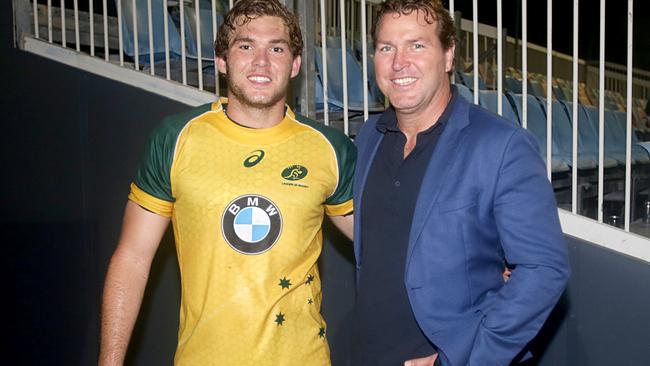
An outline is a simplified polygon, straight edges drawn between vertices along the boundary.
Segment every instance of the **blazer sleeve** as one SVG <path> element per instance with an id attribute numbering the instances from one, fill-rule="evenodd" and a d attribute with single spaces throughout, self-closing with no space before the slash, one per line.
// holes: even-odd
<path id="1" fill-rule="evenodd" d="M 510 137 L 501 162 L 494 194 L 493 213 L 502 247 L 507 261 L 514 266 L 511 277 L 498 292 L 495 300 L 489 308 L 484 310 L 484 314 L 476 334 L 470 356 L 470 365 L 508 365 L 538 332 L 565 288 L 570 272 L 566 245 L 559 221 L 553 190 L 547 178 L 545 166 L 537 151 L 537 145 L 532 136 L 525 130 L 517 130 Z"/>

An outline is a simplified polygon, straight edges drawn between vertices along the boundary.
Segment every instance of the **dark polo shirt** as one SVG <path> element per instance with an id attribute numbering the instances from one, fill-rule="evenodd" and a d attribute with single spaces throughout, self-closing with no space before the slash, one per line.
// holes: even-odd
<path id="1" fill-rule="evenodd" d="M 359 278 L 355 311 L 354 342 L 352 354 L 352 366 L 388 366 L 401 365 L 409 359 L 429 356 L 435 352 L 435 348 L 424 335 L 417 324 L 409 302 L 404 283 L 406 255 L 413 214 L 423 177 L 438 140 L 448 121 L 456 97 L 456 90 L 452 87 L 452 97 L 444 112 L 433 126 L 418 134 L 415 148 L 404 160 L 403 152 L 407 137 L 398 129 L 395 112 L 391 107 L 380 118 L 376 127 L 384 135 L 370 169 L 364 189 L 362 203 L 363 216 L 361 220 L 362 254 L 363 262 Z"/>

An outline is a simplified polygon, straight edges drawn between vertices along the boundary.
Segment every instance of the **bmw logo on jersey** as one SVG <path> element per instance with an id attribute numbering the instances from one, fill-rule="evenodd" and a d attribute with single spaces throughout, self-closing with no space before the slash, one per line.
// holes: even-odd
<path id="1" fill-rule="evenodd" d="M 241 196 L 236 198 L 227 205 L 222 217 L 221 227 L 223 235 L 226 241 L 234 250 L 243 254 L 261 254 L 271 249 L 278 239 L 282 231 L 282 217 L 279 208 L 269 199 L 263 196 L 251 194 Z"/>

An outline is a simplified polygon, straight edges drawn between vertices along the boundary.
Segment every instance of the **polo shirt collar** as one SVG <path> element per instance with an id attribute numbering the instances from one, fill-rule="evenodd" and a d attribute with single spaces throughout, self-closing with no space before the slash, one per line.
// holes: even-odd
<path id="1" fill-rule="evenodd" d="M 381 116 L 376 125 L 377 130 L 383 134 L 387 132 L 401 132 L 397 124 L 396 112 L 391 105 Z M 425 131 L 421 132 L 423 134 L 431 133 L 435 126 L 445 124 L 448 120 L 452 112 L 457 96 L 457 91 L 456 87 L 452 85 L 450 89 L 451 93 L 451 97 L 443 113 L 435 124 Z"/>

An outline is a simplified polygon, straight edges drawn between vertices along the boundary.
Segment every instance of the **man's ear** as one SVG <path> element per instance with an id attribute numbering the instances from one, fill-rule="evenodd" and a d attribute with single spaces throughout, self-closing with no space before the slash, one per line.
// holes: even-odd
<path id="1" fill-rule="evenodd" d="M 222 74 L 227 74 L 227 64 L 225 58 L 225 56 L 216 56 L 215 59 L 218 69 L 218 71 Z"/>
<path id="2" fill-rule="evenodd" d="M 294 58 L 292 63 L 291 78 L 293 78 L 298 75 L 299 71 L 300 73 L 301 61 L 301 56 L 299 55 L 295 57 Z"/>
<path id="3" fill-rule="evenodd" d="M 455 42 L 449 49 L 445 51 L 445 72 L 448 73 L 453 69 L 454 62 L 455 48 Z"/>

